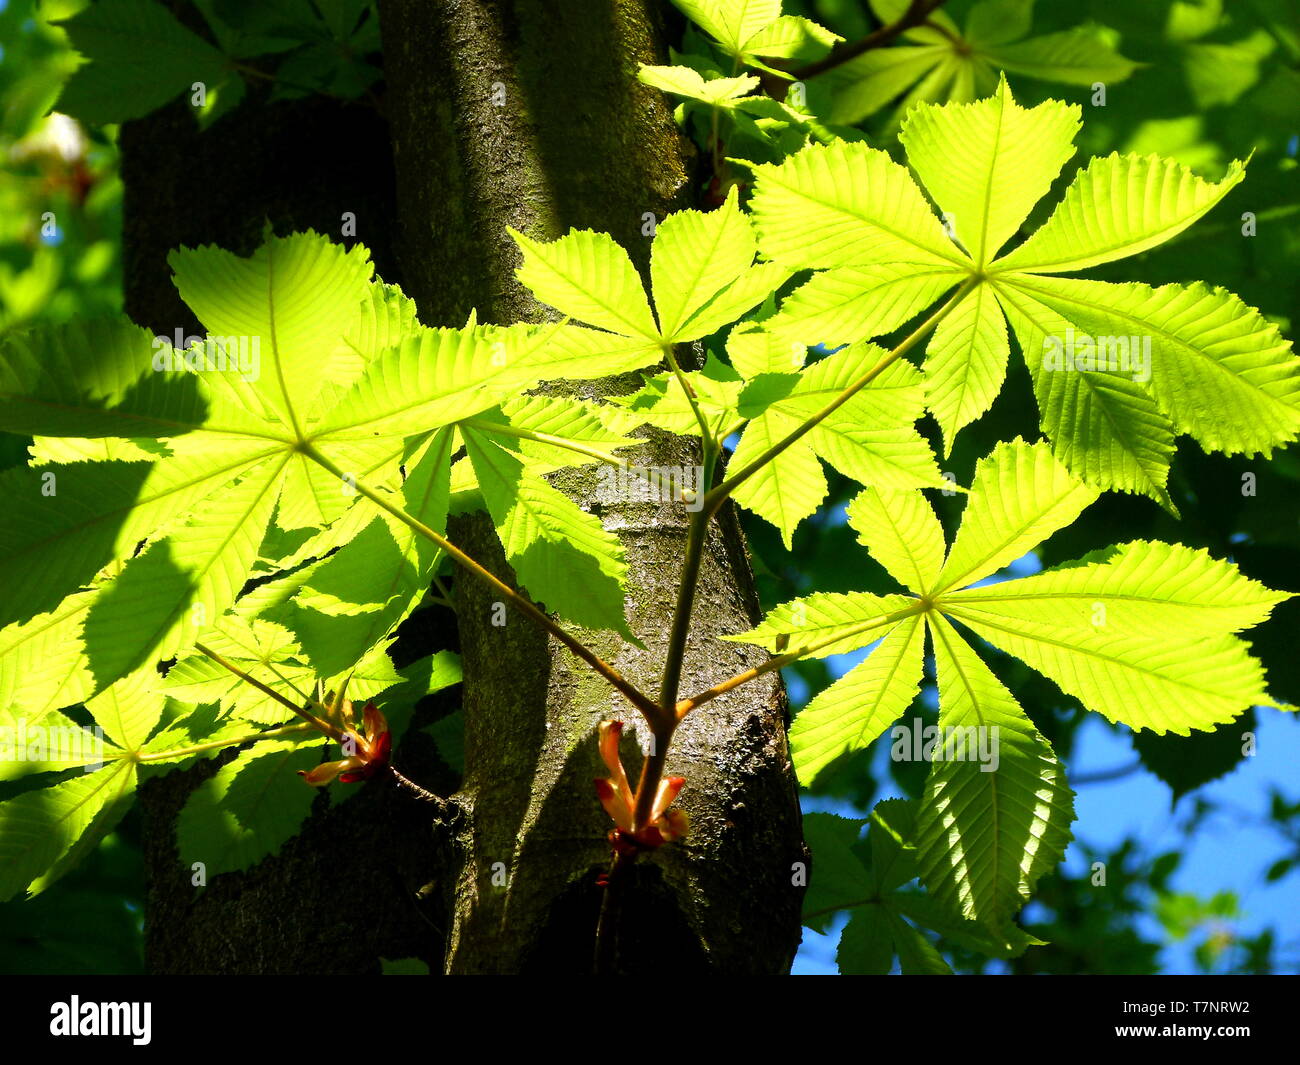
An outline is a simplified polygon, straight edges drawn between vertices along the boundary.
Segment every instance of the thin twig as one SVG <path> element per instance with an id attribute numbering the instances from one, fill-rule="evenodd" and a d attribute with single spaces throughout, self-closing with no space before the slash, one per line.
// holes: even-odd
<path id="1" fill-rule="evenodd" d="M 423 801 L 432 803 L 442 806 L 445 801 L 439 796 L 430 792 L 403 775 L 390 763 L 388 767 L 388 771 L 397 784 L 411 793 L 417 798 Z"/>
<path id="2" fill-rule="evenodd" d="M 943 4 L 946 0 L 911 0 L 909 8 L 897 22 L 879 28 L 856 42 L 837 45 L 824 58 L 789 72 L 794 81 L 803 81 L 833 69 L 871 50 L 883 47 L 908 30 L 926 23 L 930 15 Z"/>
<path id="3" fill-rule="evenodd" d="M 864 633 L 904 619 L 927 610 L 926 603 L 918 600 L 915 604 L 837 633 L 833 636 L 772 658 L 763 664 L 740 673 L 718 684 L 676 704 L 675 715 L 679 722 L 694 709 L 765 674 L 781 669 L 810 654 Z"/>

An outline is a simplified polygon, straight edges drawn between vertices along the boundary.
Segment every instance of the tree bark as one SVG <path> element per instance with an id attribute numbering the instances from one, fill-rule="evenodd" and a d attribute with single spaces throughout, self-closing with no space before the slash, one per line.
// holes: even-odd
<path id="1" fill-rule="evenodd" d="M 308 226 L 336 232 L 341 211 L 350 209 L 385 278 L 401 282 L 428 325 L 460 325 L 475 308 L 481 321 L 543 320 L 548 314 L 513 277 L 519 258 L 506 226 L 548 240 L 574 227 L 610 231 L 645 275 L 651 246 L 646 221 L 691 204 L 690 155 L 663 96 L 634 80 L 638 62 L 664 62 L 662 11 L 650 0 L 381 0 L 388 129 L 362 109 L 321 100 L 243 108 L 200 137 L 179 109 L 134 123 L 123 133 L 129 312 L 160 332 L 183 323 L 167 281 L 165 252 L 177 243 L 217 242 L 251 252 L 265 215 L 279 232 Z M 455 581 L 458 633 L 446 632 L 448 617 L 425 617 L 424 649 L 457 640 L 465 660 L 465 775 L 429 832 L 429 810 L 373 783 L 351 802 L 315 813 L 302 835 L 249 872 L 219 877 L 197 896 L 176 859 L 173 818 L 205 768 L 154 781 L 145 790 L 149 876 L 148 961 L 160 971 L 374 971 L 379 957 L 418 956 L 446 972 L 589 971 L 610 823 L 594 797 L 592 778 L 605 773 L 595 751 L 595 725 L 604 718 L 625 718 L 624 760 L 633 775 L 641 760 L 630 736 L 638 714 L 565 650 L 516 614 L 493 626 L 495 594 L 469 576 Z M 687 781 L 679 803 L 693 819 L 690 836 L 637 863 L 620 918 L 620 971 L 784 972 L 800 939 L 797 864 L 805 861 L 796 788 L 786 746 L 784 691 L 773 674 L 715 701 L 689 718 L 675 738 L 667 769 Z M 644 691 L 657 692 L 689 518 L 680 505 L 596 501 L 594 470 L 566 470 L 554 482 L 621 537 L 629 565 L 628 620 L 644 647 L 626 646 L 611 633 L 579 633 Z M 740 526 L 727 507 L 710 531 L 685 666 L 688 693 L 762 662 L 765 653 L 713 639 L 752 626 L 758 608 Z M 513 580 L 491 527 L 481 516 L 454 520 L 450 537 L 506 579 Z M 688 443 L 648 431 L 631 461 L 648 466 L 694 465 L 699 457 Z M 451 789 L 444 767 L 418 734 L 398 752 L 413 777 Z M 202 146 L 213 172 L 157 163 L 158 151 L 177 138 Z M 224 189 L 231 213 L 183 221 L 186 202 Z M 591 398 L 635 387 L 634 379 L 571 385 Z M 325 175 L 301 165 L 332 147 L 340 166 Z M 350 144 L 333 136 L 342 115 L 353 126 Z M 270 146 L 292 136 L 296 158 Z M 279 196 L 292 171 L 298 193 Z"/>

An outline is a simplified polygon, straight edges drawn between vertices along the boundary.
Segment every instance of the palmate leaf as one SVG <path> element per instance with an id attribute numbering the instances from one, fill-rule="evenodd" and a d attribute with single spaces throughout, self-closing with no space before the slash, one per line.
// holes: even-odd
<path id="1" fill-rule="evenodd" d="M 924 880 L 936 898 L 1010 945 L 1014 934 L 1010 921 L 1040 875 L 1058 861 L 1069 838 L 1070 802 L 1062 771 L 1046 741 L 951 623 L 955 621 L 1054 680 L 1065 691 L 1112 720 L 1156 732 L 1210 730 L 1257 703 L 1269 703 L 1261 667 L 1235 632 L 1261 622 L 1286 597 L 1243 577 L 1231 564 L 1179 545 L 1133 542 L 1028 578 L 983 585 L 984 580 L 1075 519 L 1099 494 L 1058 463 L 1047 444 L 1002 443 L 977 466 L 963 520 L 945 559 L 939 522 L 920 493 L 866 491 L 849 507 L 850 520 L 872 553 L 915 596 L 814 595 L 776 608 L 752 632 L 728 638 L 808 654 L 846 653 L 880 642 L 861 664 L 817 695 L 795 719 L 790 738 L 796 768 L 807 782 L 840 755 L 869 745 L 910 705 L 922 677 L 921 619 L 930 633 L 937 660 L 942 727 L 992 729 L 1000 759 L 993 772 L 972 760 L 937 759 L 931 770 L 918 844 Z"/>
<path id="2" fill-rule="evenodd" d="M 825 269 L 787 299 L 770 325 L 784 342 L 811 342 L 895 328 L 934 300 L 923 284 L 929 274 L 936 289 L 966 279 L 963 299 L 950 308 L 928 343 L 925 365 L 927 401 L 950 450 L 956 433 L 990 406 L 1004 378 L 1010 325 L 1033 379 L 1043 428 L 1057 457 L 1089 485 L 1146 494 L 1173 511 L 1166 485 L 1177 432 L 1191 433 L 1206 449 L 1263 454 L 1300 436 L 1300 362 L 1274 326 L 1232 294 L 1198 284 L 1152 288 L 1041 276 L 1090 266 L 1144 251 L 1178 234 L 1216 205 L 1243 178 L 1244 164 L 1233 162 L 1222 182 L 1208 182 L 1170 159 L 1117 155 L 1095 160 L 1077 174 L 1056 212 L 1027 241 L 997 257 L 1072 153 L 1079 109 L 1052 100 L 1028 110 L 1015 103 L 1004 78 L 991 98 L 966 105 L 917 106 L 900 133 L 911 165 L 939 207 L 960 246 L 948 240 L 905 169 L 858 143 L 806 149 L 779 165 L 757 168 L 753 207 L 760 252 L 792 268 Z M 860 315 L 867 324 L 854 329 L 849 317 L 880 295 L 887 310 Z M 808 239 L 800 227 L 814 225 L 817 235 Z"/>
<path id="3" fill-rule="evenodd" d="M 897 100 L 889 125 L 896 125 L 917 103 L 968 102 L 995 89 L 999 70 L 1070 85 L 1112 84 L 1126 79 L 1139 65 L 1119 54 L 1105 32 L 1094 25 L 1081 25 L 1066 31 L 1031 37 L 1033 0 L 983 0 L 970 8 L 964 30 L 941 10 L 930 13 L 928 24 L 906 30 L 894 47 L 870 51 L 815 79 L 831 87 L 833 102 L 828 120 L 839 123 L 857 123 Z M 885 25 L 899 21 L 909 8 L 906 0 L 872 0 L 872 9 Z"/>
<path id="4" fill-rule="evenodd" d="M 364 249 L 345 250 L 314 233 L 269 239 L 247 260 L 214 248 L 184 249 L 172 256 L 178 287 L 219 343 L 201 342 L 182 352 L 127 323 L 87 323 L 8 335 L 0 345 L 0 430 L 35 435 L 41 456 L 63 460 L 5 474 L 26 503 L 0 522 L 6 583 L 0 653 L 6 711 L 36 715 L 88 698 L 159 658 L 182 653 L 227 610 L 259 562 L 278 502 L 277 531 L 306 530 L 272 550 L 298 562 L 341 546 L 368 522 L 347 517 L 356 502 L 353 474 L 378 490 L 392 483 L 407 452 L 403 442 L 519 399 L 520 393 L 551 377 L 602 376 L 645 363 L 626 342 L 592 345 L 595 331 L 568 326 L 424 330 L 399 292 L 374 282 Z M 361 610 L 355 637 L 369 636 L 364 646 L 324 647 L 306 635 L 304 651 L 347 666 L 414 605 L 437 553 L 403 525 L 391 555 L 402 591 L 377 610 Z M 425 480 L 444 485 L 424 522 L 441 530 L 446 516 L 450 429 Z M 342 481 L 308 461 L 308 443 L 347 475 Z M 375 511 L 368 501 L 358 515 L 372 521 Z M 102 454 L 85 442 L 108 438 Z M 319 606 L 333 593 L 311 589 Z M 240 365 L 234 353 L 260 357 Z M 59 447 L 69 437 L 83 446 Z"/>

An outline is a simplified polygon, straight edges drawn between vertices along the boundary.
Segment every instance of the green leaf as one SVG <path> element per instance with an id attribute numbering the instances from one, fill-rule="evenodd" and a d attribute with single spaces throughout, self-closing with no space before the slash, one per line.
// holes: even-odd
<path id="1" fill-rule="evenodd" d="M 932 896 L 919 892 L 901 891 L 893 894 L 890 899 L 891 908 L 917 925 L 935 932 L 945 941 L 991 957 L 1006 959 L 1021 956 L 1028 947 L 1046 944 L 1013 925 L 994 934 L 975 922 L 961 917 L 936 901 Z"/>
<path id="2" fill-rule="evenodd" d="M 758 56 L 810 62 L 823 57 L 836 42 L 843 38 L 806 18 L 792 15 L 782 15 L 744 42 L 745 56 Z"/>
<path id="3" fill-rule="evenodd" d="M 942 569 L 946 548 L 943 531 L 930 505 L 921 493 L 868 489 L 859 494 L 847 507 L 848 521 L 872 556 L 905 588 L 913 588 L 924 595 L 932 587 Z"/>
<path id="4" fill-rule="evenodd" d="M 806 518 L 814 514 L 827 493 L 828 486 L 816 453 L 808 442 L 797 442 L 770 460 L 733 491 L 731 498 L 777 527 L 787 550 L 791 549 L 794 529 Z M 798 427 L 801 421 L 776 412 L 769 412 L 750 422 L 731 457 L 735 469 L 742 469 L 759 458 Z"/>
<path id="5" fill-rule="evenodd" d="M 846 818 L 827 813 L 813 812 L 803 816 L 803 832 L 812 855 L 813 864 L 803 904 L 803 923 L 821 932 L 830 923 L 835 910 L 853 906 L 874 895 L 874 885 L 871 877 L 854 850 L 865 820 Z"/>
<path id="6" fill-rule="evenodd" d="M 516 275 L 540 300 L 572 318 L 618 334 L 656 339 L 659 335 L 641 281 L 626 252 L 607 234 L 577 229 L 550 243 L 541 243 L 510 229 L 525 258 Z"/>
<path id="7" fill-rule="evenodd" d="M 880 800 L 872 810 L 868 840 L 870 845 L 872 878 L 880 891 L 889 892 L 916 879 L 918 874 L 915 862 L 915 802 L 901 799 Z"/>
<path id="8" fill-rule="evenodd" d="M 285 627 L 260 618 L 246 619 L 229 612 L 219 619 L 217 626 L 201 634 L 200 642 L 267 686 L 301 705 L 317 679 L 313 671 L 301 664 L 302 652 L 292 634 Z M 288 708 L 232 673 L 219 663 L 203 654 L 195 654 L 176 663 L 169 669 L 160 688 L 175 697 L 197 703 L 220 701 L 223 710 L 258 724 L 280 724 L 293 717 Z"/>
<path id="9" fill-rule="evenodd" d="M 1117 53 L 1106 30 L 1089 24 L 1029 39 L 1032 0 L 986 0 L 971 6 L 964 33 L 942 10 L 931 12 L 926 24 L 905 31 L 902 38 L 915 44 L 873 50 L 819 77 L 835 93 L 829 117 L 835 122 L 856 123 L 901 97 L 888 126 L 893 127 L 918 104 L 969 102 L 995 91 L 1000 71 L 1075 85 L 1112 84 L 1123 80 L 1140 66 Z M 887 24 L 898 20 L 907 10 L 906 2 L 872 2 L 878 17 Z"/>
<path id="10" fill-rule="evenodd" d="M 237 338 L 249 345 L 256 343 L 259 356 L 256 378 L 249 383 L 253 391 L 288 425 L 300 424 L 325 380 L 336 379 L 346 362 L 338 362 L 335 354 L 347 352 L 346 338 L 361 327 L 363 305 L 373 314 L 369 284 L 373 270 L 367 250 L 358 244 L 349 250 L 311 231 L 283 238 L 271 236 L 251 257 L 245 258 L 212 246 L 178 249 L 167 257 L 180 295 L 204 324 L 212 338 Z"/>
<path id="11" fill-rule="evenodd" d="M 1274 606 L 1294 596 L 1273 591 L 1243 575 L 1230 563 L 1214 559 L 1208 552 L 1176 544 L 1136 541 L 1116 547 L 1104 560 L 1066 566 L 1020 579 L 947 593 L 943 600 L 950 608 L 964 607 L 1081 630 L 1115 627 L 1119 631 L 1164 636 L 1177 630 L 1190 638 L 1240 631 L 1265 621 Z"/>
<path id="12" fill-rule="evenodd" d="M 1157 157 L 1113 154 L 1094 159 L 1077 175 L 1054 213 L 1029 239 L 996 262 L 996 269 L 1045 273 L 1071 271 L 1130 256 L 1167 241 L 1203 216 L 1245 177 L 1244 163 L 1233 161 L 1221 183 L 1206 182 L 1175 161 Z M 1049 184 L 1059 165 L 1046 177 Z"/>
<path id="13" fill-rule="evenodd" d="M 1099 82 L 1110 85 L 1126 79 L 1143 64 L 1134 62 L 1115 51 L 1104 33 L 1094 26 L 1078 26 L 1068 30 L 1012 43 L 1005 43 L 982 49 L 984 58 L 1004 71 L 1061 83 L 1089 87 Z"/>
<path id="14" fill-rule="evenodd" d="M 865 749 L 910 706 L 918 691 L 923 672 L 924 628 L 919 614 L 897 622 L 867 659 L 821 692 L 798 713 L 790 729 L 790 743 L 795 766 L 802 784 L 811 785 L 821 770 L 845 753 Z"/>
<path id="15" fill-rule="evenodd" d="M 112 741 L 127 751 L 137 751 L 143 746 L 162 718 L 164 709 L 164 695 L 157 688 L 157 677 L 150 669 L 134 674 L 88 701 L 85 707 Z"/>
<path id="16" fill-rule="evenodd" d="M 699 435 L 699 425 L 693 408 L 676 375 L 667 372 L 647 380 L 641 389 L 631 395 L 610 397 L 611 402 L 626 410 L 641 422 L 682 435 Z M 695 393 L 696 404 L 704 415 L 717 439 L 724 439 L 745 420 L 738 414 L 738 405 L 746 384 L 730 368 L 714 359 L 703 371 L 687 371 L 684 376 Z"/>
<path id="17" fill-rule="evenodd" d="M 973 5 L 968 15 L 965 30 L 966 39 L 978 45 L 991 46 L 1019 39 L 1027 35 L 1031 28 L 1034 0 L 984 0 Z"/>
<path id="18" fill-rule="evenodd" d="M 371 647 L 388 634 L 416 607 L 425 593 L 440 557 L 440 549 L 403 523 L 382 513 L 311 573 L 296 592 L 290 605 L 282 608 L 270 607 L 267 615 L 285 622 L 298 636 L 307 657 L 317 673 L 328 678 L 350 667 Z M 402 487 L 402 507 L 408 514 L 438 533 L 445 532 L 449 494 L 451 430 L 437 432 L 419 457 L 414 457 L 409 475 Z"/>
<path id="19" fill-rule="evenodd" d="M 738 278 L 749 268 L 756 252 L 756 242 L 749 222 L 739 210 L 737 195 L 733 189 L 722 206 L 713 212 L 679 211 L 671 214 L 657 227 L 652 247 L 651 274 L 656 309 L 663 337 L 676 337 L 691 316 L 720 291 Z"/>
<path id="20" fill-rule="evenodd" d="M 1172 513 L 1177 512 L 1165 486 L 1175 449 L 1173 427 L 1146 386 L 1134 380 L 1132 370 L 1081 369 L 1063 372 L 1064 360 L 1048 361 L 1046 354 L 1060 352 L 1073 335 L 1074 326 L 1057 311 L 1036 299 L 1031 293 L 995 284 L 993 288 L 1014 331 L 1033 380 L 1043 429 L 1052 442 L 1052 452 L 1080 478 L 1099 486 L 1149 495 Z"/>
<path id="21" fill-rule="evenodd" d="M 1200 284 L 1153 287 L 1134 283 L 1121 285 L 1069 279 L 1017 277 L 1015 286 L 1073 324 L 1076 332 L 1095 338 L 1096 358 L 1104 354 L 1112 366 L 1140 378 L 1150 373 L 1150 393 L 1179 430 L 1192 434 L 1205 448 L 1233 453 L 1270 453 L 1274 447 L 1290 442 L 1300 433 L 1300 361 L 1275 326 L 1231 293 Z M 1076 337 L 1075 365 L 1087 354 Z M 1122 359 L 1128 348 L 1128 366 Z"/>
<path id="22" fill-rule="evenodd" d="M 891 910 L 887 913 L 900 963 L 901 975 L 953 975 L 952 971 L 932 943 L 923 935 Z"/>
<path id="23" fill-rule="evenodd" d="M 1081 511 L 1097 499 L 1099 492 L 1080 483 L 1041 445 L 1028 445 L 1019 440 L 1001 444 L 977 465 L 962 523 L 932 594 L 939 594 L 992 574 L 1074 520 Z"/>
<path id="24" fill-rule="evenodd" d="M 1144 493 L 1176 514 L 1166 485 L 1178 431 L 1192 434 L 1206 449 L 1263 454 L 1300 436 L 1300 363 L 1275 327 L 1230 293 L 1199 284 L 1153 288 L 1039 276 L 1035 273 L 1083 268 L 1146 250 L 1180 233 L 1222 199 L 1243 177 L 1243 164 L 1233 163 L 1220 183 L 1206 182 L 1175 161 L 1130 155 L 1095 160 L 1076 177 L 1054 215 L 1023 244 L 988 263 L 1024 220 L 1070 154 L 1077 110 L 1052 101 L 1028 110 L 1016 105 L 1003 79 L 993 98 L 968 105 L 918 106 L 901 134 L 912 164 L 972 257 L 941 239 L 920 191 L 901 167 L 857 144 L 805 149 L 779 165 L 757 167 L 753 207 L 761 251 L 794 267 L 826 268 L 791 296 L 767 325 L 779 342 L 843 340 L 896 327 L 965 274 L 975 286 L 938 324 L 926 356 L 928 402 L 951 449 L 954 434 L 989 408 L 1004 379 L 1008 318 L 1034 381 L 1042 425 L 1059 460 L 1092 486 Z M 986 34 L 1003 18 L 1023 21 L 1024 10 L 1006 0 L 978 16 Z"/>
<path id="25" fill-rule="evenodd" d="M 573 501 L 533 472 L 516 456 L 474 430 L 461 430 L 487 505 L 512 568 L 531 597 L 566 618 L 586 627 L 615 630 L 628 635 L 623 596 L 626 572 L 622 545 L 615 535 L 605 530 L 597 516 L 582 511 Z"/>
<path id="26" fill-rule="evenodd" d="M 72 848 L 80 837 L 93 830 L 98 820 L 124 813 L 124 801 L 135 788 L 135 766 L 124 759 L 94 773 L 77 775 L 51 787 L 29 791 L 0 804 L 0 901 L 7 900 L 22 892 Z"/>
<path id="27" fill-rule="evenodd" d="M 1168 785 L 1175 803 L 1183 796 L 1245 764 L 1247 760 L 1246 738 L 1256 730 L 1255 708 L 1250 708 L 1238 719 L 1220 726 L 1212 732 L 1195 732 L 1186 737 L 1137 732 L 1132 737 L 1133 746 L 1144 767 Z"/>
<path id="28" fill-rule="evenodd" d="M 12 625 L 0 631 L 0 708 L 7 708 L 9 713 L 24 716 L 30 724 L 39 724 L 48 712 L 83 701 L 97 689 L 88 665 L 81 634 L 87 612 L 96 599 L 97 589 L 68 595 L 53 611 L 39 615 L 20 625 Z M 0 720 L 6 711 L 0 709 Z"/>
<path id="29" fill-rule="evenodd" d="M 908 161 L 951 224 L 974 264 L 982 269 L 1017 230 L 1075 150 L 1072 141 L 1080 126 L 1080 108 L 1051 100 L 1027 110 L 1016 104 L 1003 77 L 993 98 L 961 106 L 919 106 L 909 113 L 900 133 Z"/>
<path id="30" fill-rule="evenodd" d="M 961 758 L 956 744 L 937 747 L 922 799 L 917 825 L 917 858 L 923 881 L 938 904 L 957 909 L 1009 943 L 1015 914 L 1029 897 L 1037 880 L 1060 861 L 1071 838 L 1070 825 L 1074 818 L 1072 793 L 1065 782 L 1064 770 L 1047 743 L 1025 716 L 1012 695 L 942 617 L 930 616 L 940 692 L 940 728 L 944 737 L 958 735 L 966 745 L 978 734 L 981 756 L 990 742 L 997 763 L 971 758 L 969 745 Z"/>
<path id="31" fill-rule="evenodd" d="M 755 168 L 756 181 L 751 207 L 762 253 L 793 268 L 862 266 L 874 262 L 914 263 L 932 266 L 963 265 L 964 256 L 952 244 L 906 171 L 885 153 L 855 142 L 809 147 L 779 165 L 765 165 Z M 870 198 L 862 196 L 863 189 L 872 189 Z"/>
<path id="32" fill-rule="evenodd" d="M 257 422 L 231 406 L 218 406 L 215 398 L 197 375 L 155 372 L 154 354 L 172 349 L 161 347 L 147 330 L 125 322 L 89 320 L 10 334 L 0 340 L 0 431 L 39 436 L 114 437 L 177 437 L 198 431 L 276 437 Z M 87 351 L 96 353 L 93 361 L 84 359 Z"/>
<path id="33" fill-rule="evenodd" d="M 748 267 L 735 281 L 722 289 L 691 315 L 672 339 L 675 344 L 707 336 L 729 324 L 762 302 L 790 278 L 792 271 L 781 264 L 766 262 Z"/>
<path id="34" fill-rule="evenodd" d="M 1233 719 L 1250 705 L 1269 703 L 1262 669 L 1241 639 L 1222 633 L 1212 637 L 1192 629 L 1191 634 L 1172 633 L 1165 635 L 1132 634 L 1109 624 L 1087 628 L 1047 623 L 1019 616 L 1013 620 L 974 608 L 951 606 L 946 612 L 986 639 L 1055 681 L 1061 689 L 1111 720 L 1135 727 L 1187 735 L 1191 729 L 1206 730 Z"/>
<path id="35" fill-rule="evenodd" d="M 931 305 L 963 276 L 954 268 L 908 263 L 890 263 L 859 267 L 846 267 L 819 272 L 784 299 L 776 315 L 762 324 L 765 331 L 783 342 L 820 343 L 833 347 L 889 333 Z"/>
<path id="36" fill-rule="evenodd" d="M 901 595 L 878 596 L 867 593 L 815 593 L 807 597 L 778 606 L 767 614 L 761 624 L 745 633 L 721 636 L 723 640 L 756 644 L 776 652 L 778 641 L 791 650 L 815 646 L 817 650 L 809 652 L 811 658 L 851 652 L 877 640 L 907 612 L 915 609 L 916 601 Z"/>
<path id="37" fill-rule="evenodd" d="M 1285 597 L 1242 578 L 1233 567 L 1177 545 L 1128 544 L 1103 556 L 1031 578 L 954 591 L 996 571 L 1072 520 L 1098 494 L 1065 472 L 1043 444 L 1016 442 L 1000 446 L 978 465 L 967 511 L 939 578 L 923 600 L 855 595 L 811 597 L 778 607 L 754 631 L 732 638 L 799 653 L 847 653 L 874 642 L 883 627 L 924 609 L 933 622 L 945 614 L 1055 681 L 1065 691 L 1112 720 L 1161 732 L 1211 729 L 1256 704 L 1271 705 L 1261 667 L 1231 630 L 1256 623 Z M 912 561 L 886 527 L 874 533 L 896 577 L 906 576 Z M 898 511 L 910 529 L 920 511 L 915 503 Z M 875 698 L 874 689 L 845 702 L 846 714 L 858 700 Z M 929 565 L 933 567 L 937 530 L 930 530 Z"/>
<path id="38" fill-rule="evenodd" d="M 142 540 L 166 531 L 201 501 L 257 465 L 273 452 L 263 443 L 249 441 L 228 446 L 218 457 L 178 456 L 154 462 L 87 462 L 6 470 L 0 476 L 0 491 L 20 504 L 0 514 L 0 540 L 6 548 L 0 559 L 0 581 L 7 590 L 0 607 L 0 624 L 22 621 L 56 606 L 68 590 L 86 584 L 108 563 L 131 557 Z"/>
<path id="39" fill-rule="evenodd" d="M 208 877 L 247 868 L 277 851 L 299 830 L 318 792 L 296 774 L 310 769 L 321 761 L 320 742 L 267 741 L 241 753 L 193 792 L 182 809 L 177 822 L 177 838 L 181 864 L 188 867 L 201 862 Z"/>
<path id="40" fill-rule="evenodd" d="M 939 324 L 927 347 L 924 367 L 928 406 L 943 432 L 944 454 L 950 454 L 956 433 L 987 411 L 1000 391 L 1005 377 L 1009 346 L 1005 319 L 996 299 L 987 286 L 979 285 L 961 300 Z"/>
<path id="41" fill-rule="evenodd" d="M 732 56 L 741 57 L 747 49 L 748 42 L 781 16 L 781 0 L 672 0 L 676 6 Z"/>
<path id="42" fill-rule="evenodd" d="M 145 663 L 151 657 L 164 658 L 189 645 L 198 634 L 233 604 L 256 560 L 257 552 L 275 505 L 283 459 L 270 459 L 249 473 L 236 486 L 199 506 L 175 536 L 156 542 L 125 565 L 120 576 L 108 583 L 87 615 L 83 636 L 97 691 Z"/>
<path id="43" fill-rule="evenodd" d="M 183 26 L 163 5 L 152 0 L 115 0 L 88 5 L 61 24 L 74 47 L 88 60 L 65 85 L 55 108 L 93 126 L 121 122 L 144 116 L 190 88 L 195 81 L 211 85 L 223 78 L 226 58 L 202 38 Z"/>
<path id="44" fill-rule="evenodd" d="M 734 471 L 747 468 L 814 418 L 819 419 L 806 433 L 756 470 L 732 492 L 736 501 L 777 526 L 788 549 L 798 523 L 815 512 L 828 490 L 819 459 L 859 482 L 890 488 L 947 486 L 934 462 L 932 452 L 913 424 L 922 411 L 923 395 L 919 374 L 908 362 L 889 363 L 887 353 L 871 344 L 856 344 L 816 362 L 800 374 L 757 372 L 735 399 L 734 417 L 714 416 L 714 404 L 698 400 L 709 421 L 728 426 L 748 421 L 728 465 Z M 758 344 L 753 334 L 733 332 L 732 358 L 740 365 L 756 371 L 781 362 L 781 343 Z M 678 411 L 685 397 L 673 407 L 664 406 L 676 415 L 671 426 L 661 419 L 658 423 L 679 432 L 697 434 Z M 876 377 L 846 401 L 841 394 L 871 374 Z M 736 393 L 733 389 L 718 398 L 723 403 Z"/>
<path id="45" fill-rule="evenodd" d="M 871 903 L 856 908 L 842 933 L 836 955 L 837 964 L 842 975 L 888 975 L 892 967 L 895 953 L 895 925 L 888 910 L 881 903 Z"/>
<path id="46" fill-rule="evenodd" d="M 407 338 L 371 362 L 365 372 L 312 429 L 314 437 L 323 444 L 409 437 L 470 417 L 528 389 L 549 376 L 547 368 L 535 363 L 532 348 L 541 347 L 545 338 L 534 329 L 526 327 L 506 331 L 427 329 Z"/>
<path id="47" fill-rule="evenodd" d="M 759 87 L 760 81 L 758 77 L 751 75 L 705 79 L 699 72 L 684 66 L 658 66 L 642 64 L 639 69 L 638 78 L 643 83 L 667 92 L 693 99 L 712 106 L 725 106 L 747 95 Z"/>
<path id="48" fill-rule="evenodd" d="M 906 93 L 952 57 L 949 47 L 941 44 L 905 45 L 868 51 L 818 79 L 832 88 L 832 102 L 827 114 L 828 120 L 835 123 L 857 124 Z M 906 109 L 913 100 L 908 96 L 899 109 Z"/>
<path id="49" fill-rule="evenodd" d="M 125 757 L 126 753 L 110 743 L 105 743 L 102 734 L 83 727 L 61 713 L 47 712 L 38 723 L 18 714 L 0 712 L 0 781 L 17 780 L 34 774 L 60 772 L 70 769 L 100 770 L 106 763 Z"/>

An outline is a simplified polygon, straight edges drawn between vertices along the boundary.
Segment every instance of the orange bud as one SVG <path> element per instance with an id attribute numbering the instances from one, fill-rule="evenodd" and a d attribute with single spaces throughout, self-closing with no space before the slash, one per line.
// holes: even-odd
<path id="1" fill-rule="evenodd" d="M 596 778 L 594 782 L 597 795 L 603 807 L 619 829 L 630 832 L 632 824 L 632 809 L 630 801 L 615 788 L 611 781 L 605 778 Z"/>
<path id="2" fill-rule="evenodd" d="M 685 782 L 685 778 L 678 776 L 662 778 L 657 789 L 650 820 L 656 820 L 664 814 L 680 792 Z"/>
<path id="3" fill-rule="evenodd" d="M 373 745 L 379 735 L 388 731 L 388 727 L 385 717 L 373 702 L 367 702 L 363 710 L 363 725 L 366 738 Z"/>
<path id="4" fill-rule="evenodd" d="M 363 759 L 357 757 L 350 757 L 338 761 L 323 763 L 308 771 L 299 771 L 299 775 L 309 784 L 315 787 L 320 787 L 331 783 L 343 772 L 355 769 L 364 765 Z"/>
<path id="5" fill-rule="evenodd" d="M 623 725 L 623 721 L 601 721 L 598 727 L 600 753 L 603 761 L 612 774 L 616 774 L 622 771 L 621 761 L 619 755 L 619 746 Z"/>

